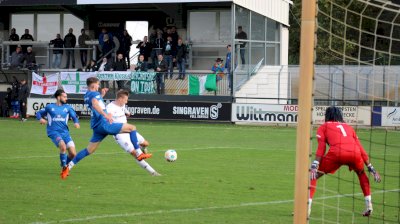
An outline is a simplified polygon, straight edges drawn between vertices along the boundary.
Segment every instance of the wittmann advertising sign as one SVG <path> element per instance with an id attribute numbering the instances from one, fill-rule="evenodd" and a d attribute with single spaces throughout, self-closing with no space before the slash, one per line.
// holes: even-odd
<path id="1" fill-rule="evenodd" d="M 231 121 L 231 104 L 229 103 L 182 102 L 170 102 L 148 101 L 129 101 L 127 107 L 128 110 L 131 114 L 131 118 L 146 119 L 157 119 L 180 120 L 218 121 Z M 28 98 L 28 114 L 33 115 L 39 110 L 45 107 L 47 104 L 56 102 L 54 98 Z M 68 99 L 68 103 L 76 112 L 78 116 L 90 116 L 90 111 L 87 105 L 80 99 Z M 109 99 L 104 102 L 107 104 L 111 102 Z"/>
<path id="2" fill-rule="evenodd" d="M 276 105 L 254 104 L 232 104 L 232 122 L 250 122 L 273 123 L 297 123 L 297 115 L 298 105 Z"/>
<path id="3" fill-rule="evenodd" d="M 243 122 L 266 123 L 280 123 L 284 124 L 297 123 L 298 105 L 276 105 L 254 104 L 232 104 L 232 122 Z M 342 109 L 344 119 L 348 124 L 353 125 L 371 125 L 371 108 L 363 106 L 339 106 L 340 109 Z M 312 116 L 313 124 L 323 124 L 325 117 L 325 111 L 328 106 L 313 106 L 313 112 Z"/>

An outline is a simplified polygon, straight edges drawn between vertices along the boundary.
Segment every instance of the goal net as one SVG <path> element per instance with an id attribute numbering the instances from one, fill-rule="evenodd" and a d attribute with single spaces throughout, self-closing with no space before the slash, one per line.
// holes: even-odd
<path id="1" fill-rule="evenodd" d="M 343 166 L 335 174 L 325 175 L 318 180 L 317 190 L 313 200 L 311 216 L 309 218 L 309 223 L 400 223 L 400 133 L 398 129 L 400 125 L 399 89 L 400 69 L 400 3 L 382 0 L 319 0 L 318 5 L 318 10 L 316 34 L 317 40 L 315 59 L 314 102 L 313 122 L 315 127 L 323 122 L 323 113 L 326 107 L 331 105 L 340 106 L 343 110 L 345 121 L 354 127 L 364 148 L 369 155 L 371 162 L 380 173 L 382 178 L 382 183 L 374 183 L 373 178 L 369 174 L 372 199 L 374 209 L 372 215 L 368 218 L 361 215 L 365 207 L 364 198 L 357 175 L 353 172 L 349 172 L 348 167 Z M 314 159 L 317 143 L 316 138 L 312 138 L 312 143 L 310 160 Z"/>

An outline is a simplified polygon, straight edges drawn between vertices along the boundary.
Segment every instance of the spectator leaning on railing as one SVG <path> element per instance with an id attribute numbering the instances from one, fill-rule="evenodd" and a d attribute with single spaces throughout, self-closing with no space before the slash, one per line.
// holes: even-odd
<path id="1" fill-rule="evenodd" d="M 24 55 L 24 59 L 26 63 L 25 67 L 29 69 L 30 70 L 36 70 L 37 66 L 36 61 L 36 57 L 34 52 L 33 51 L 32 47 L 28 47 L 27 49 L 27 53 Z"/>
<path id="2" fill-rule="evenodd" d="M 76 44 L 76 38 L 74 34 L 73 33 L 73 29 L 71 28 L 69 28 L 69 32 L 64 38 L 64 44 L 65 48 L 75 48 Z M 72 59 L 72 68 L 75 68 L 75 64 L 74 49 L 66 49 L 66 52 L 67 60 L 65 69 L 68 69 L 70 64 L 70 59 Z"/>
<path id="3" fill-rule="evenodd" d="M 61 65 L 61 63 L 63 51 L 62 49 L 54 49 L 53 52 L 53 59 L 52 66 L 53 68 L 57 68 L 59 69 Z M 57 48 L 63 48 L 64 44 L 64 43 L 63 39 L 62 39 L 60 34 L 57 34 L 56 37 L 56 39 L 50 41 L 50 45 L 55 45 L 52 47 Z"/>
<path id="4" fill-rule="evenodd" d="M 88 35 L 85 33 L 85 29 L 81 29 L 81 34 L 78 38 L 78 43 L 80 48 L 88 48 L 88 45 L 84 42 L 87 41 L 90 39 Z M 87 50 L 85 49 L 80 49 L 80 58 L 82 66 L 82 67 L 86 66 L 87 62 Z"/>
<path id="5" fill-rule="evenodd" d="M 148 63 L 144 60 L 144 56 L 143 55 L 139 55 L 139 59 L 137 63 L 137 65 L 133 65 L 133 69 L 136 71 L 141 72 L 147 72 L 148 70 Z"/>
<path id="6" fill-rule="evenodd" d="M 113 65 L 112 70 L 115 71 L 127 71 L 127 67 L 123 54 L 118 54 L 116 62 Z M 123 89 L 124 87 L 124 81 L 122 80 L 118 80 L 117 82 L 118 90 Z"/>
<path id="7" fill-rule="evenodd" d="M 18 46 L 14 52 L 12 53 L 11 58 L 10 65 L 10 69 L 17 70 L 15 69 L 19 69 L 23 67 L 24 56 L 21 50 L 21 47 Z"/>
<path id="8" fill-rule="evenodd" d="M 25 29 L 25 34 L 21 36 L 21 40 L 20 38 L 21 41 L 25 40 L 25 41 L 27 40 L 34 41 L 34 40 L 33 36 L 29 33 L 29 29 Z M 22 50 L 25 54 L 27 51 L 27 47 L 31 46 L 30 47 L 33 45 L 22 45 Z"/>
<path id="9" fill-rule="evenodd" d="M 163 55 L 161 54 L 158 55 L 158 60 L 156 63 L 155 71 L 157 72 L 156 76 L 157 94 L 164 94 L 164 75 L 167 70 L 168 67 L 166 62 L 163 58 Z"/>
<path id="10" fill-rule="evenodd" d="M 19 41 L 20 39 L 19 40 L 19 36 L 20 35 L 16 34 L 16 30 L 17 29 L 13 28 L 11 29 L 11 33 L 9 37 L 9 41 Z M 12 54 L 16 49 L 17 45 L 10 45 L 10 54 Z"/>
<path id="11" fill-rule="evenodd" d="M 187 48 L 185 44 L 183 44 L 183 42 L 182 38 L 178 38 L 178 44 L 176 48 L 176 59 L 177 65 L 179 72 L 179 77 L 176 79 L 180 79 L 184 80 L 185 78 L 185 70 L 186 62 Z"/>

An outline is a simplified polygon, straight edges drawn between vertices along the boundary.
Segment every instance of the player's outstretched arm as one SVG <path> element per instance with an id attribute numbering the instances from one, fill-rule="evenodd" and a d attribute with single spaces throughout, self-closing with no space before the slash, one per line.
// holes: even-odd
<path id="1" fill-rule="evenodd" d="M 76 113 L 73 109 L 72 107 L 67 108 L 69 109 L 68 112 L 74 123 L 75 128 L 79 129 L 80 127 L 79 120 Z"/>
<path id="2" fill-rule="evenodd" d="M 39 119 L 40 124 L 44 125 L 48 123 L 47 122 L 43 117 L 45 117 L 47 114 L 46 108 L 44 108 L 40 110 L 36 113 L 36 117 L 38 121 Z"/>
<path id="3" fill-rule="evenodd" d="M 99 101 L 95 98 L 93 98 L 92 101 L 92 108 L 95 110 L 101 115 L 106 118 L 106 119 L 111 125 L 112 121 L 113 123 L 112 114 L 108 114 L 104 111 L 103 110 L 99 103 Z"/>

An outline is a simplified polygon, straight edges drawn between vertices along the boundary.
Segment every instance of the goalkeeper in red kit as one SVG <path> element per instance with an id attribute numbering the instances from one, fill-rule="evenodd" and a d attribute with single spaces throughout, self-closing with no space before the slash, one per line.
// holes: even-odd
<path id="1" fill-rule="evenodd" d="M 365 199 L 366 208 L 363 213 L 363 216 L 370 216 L 373 210 L 372 206 L 369 179 L 364 170 L 364 164 L 367 166 L 368 170 L 373 176 L 375 181 L 379 183 L 381 180 L 379 173 L 377 172 L 369 161 L 369 157 L 362 146 L 353 128 L 345 123 L 344 123 L 341 110 L 337 107 L 331 106 L 326 109 L 325 118 L 325 123 L 320 126 L 317 131 L 318 147 L 315 158 L 311 166 L 310 173 L 310 177 L 311 181 L 310 185 L 310 189 L 308 213 L 310 216 L 312 199 L 316 190 L 317 180 L 319 178 L 325 174 L 333 173 L 343 165 L 347 165 L 350 171 L 354 170 L 358 177 Z M 326 145 L 329 145 L 329 150 L 326 154 Z"/>

